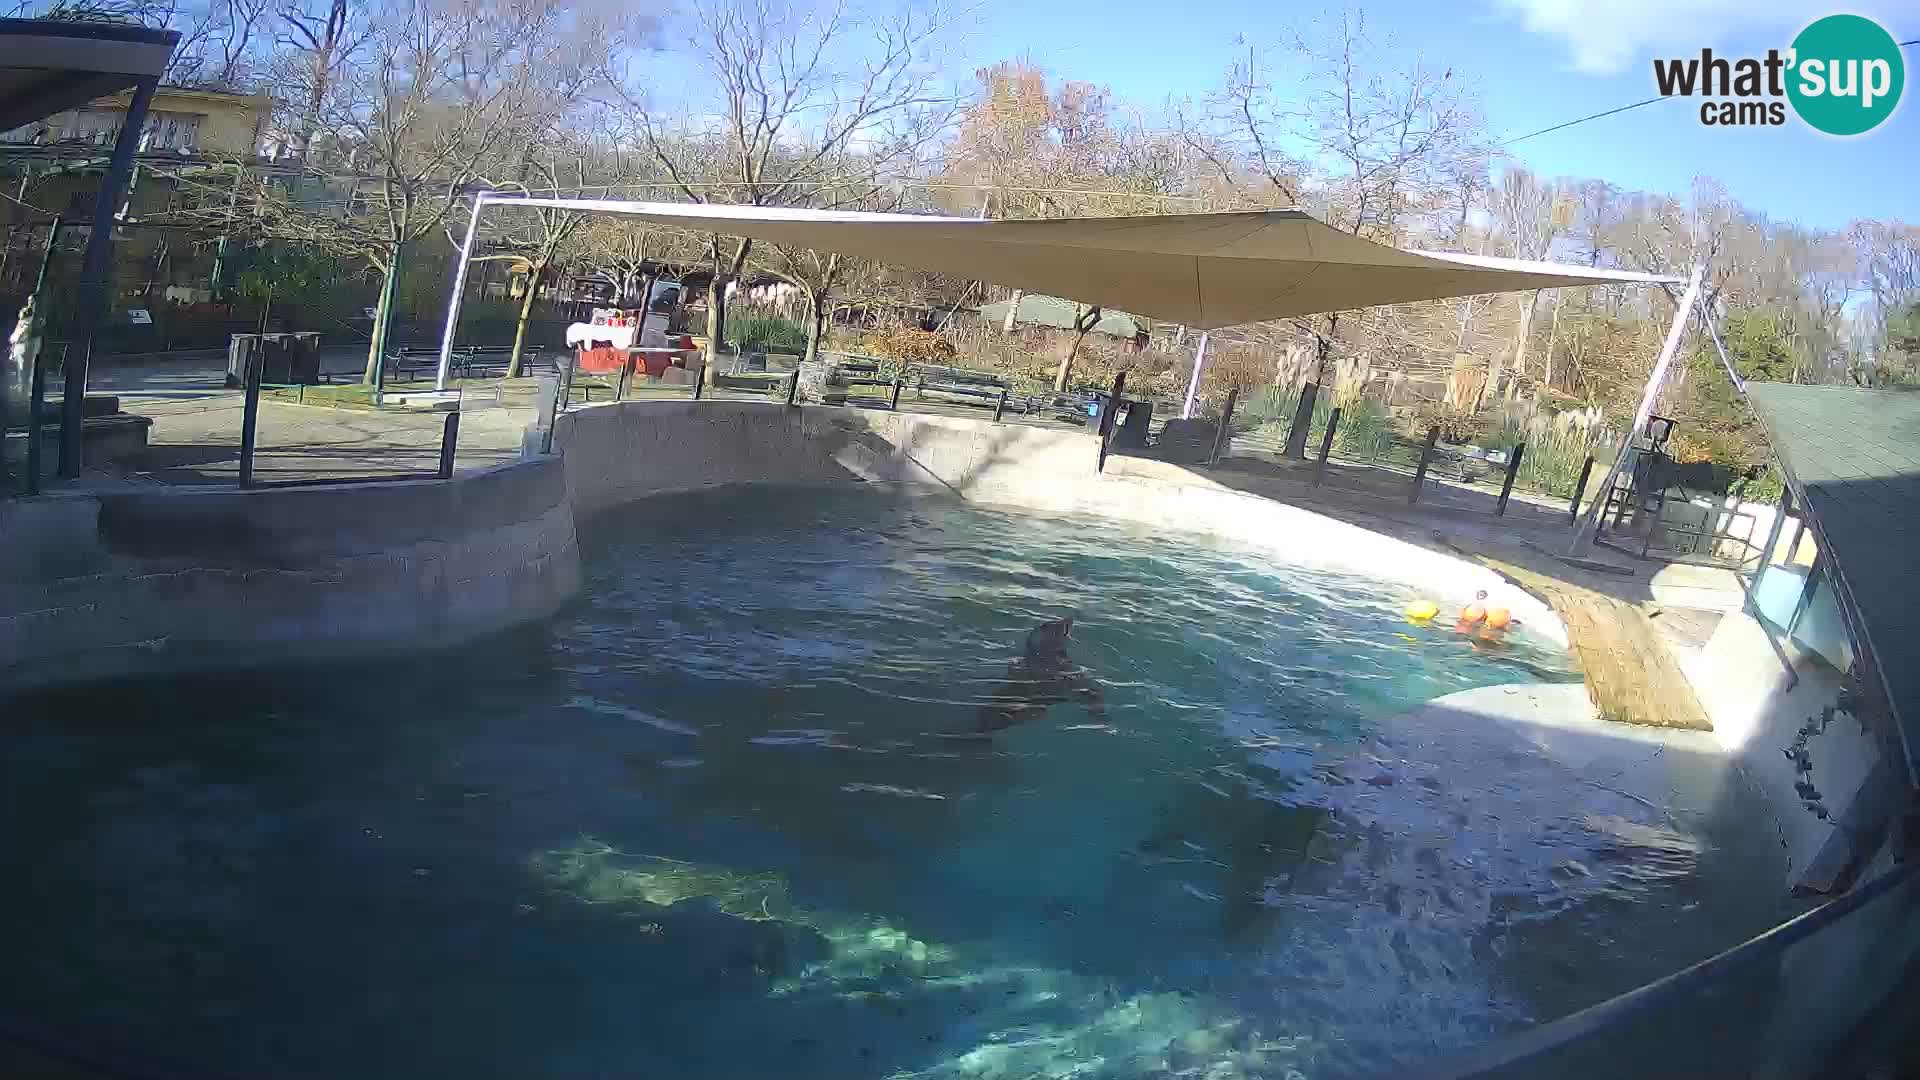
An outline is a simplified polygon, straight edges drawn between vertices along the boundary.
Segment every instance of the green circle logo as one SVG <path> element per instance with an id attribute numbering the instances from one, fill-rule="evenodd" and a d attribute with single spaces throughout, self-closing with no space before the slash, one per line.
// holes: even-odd
<path id="1" fill-rule="evenodd" d="M 1888 118 L 1899 102 L 1904 84 L 1904 62 L 1893 36 L 1873 20 L 1850 14 L 1837 14 L 1821 18 L 1804 28 L 1794 40 L 1787 92 L 1796 113 L 1813 128 L 1830 135 L 1853 136 L 1870 131 Z"/>

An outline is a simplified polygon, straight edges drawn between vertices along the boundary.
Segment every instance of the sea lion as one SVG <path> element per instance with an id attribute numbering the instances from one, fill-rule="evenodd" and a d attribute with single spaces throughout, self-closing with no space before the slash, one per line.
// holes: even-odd
<path id="1" fill-rule="evenodd" d="M 1028 634 L 1022 655 L 1010 663 L 1006 679 L 977 711 L 977 734 L 990 734 L 1025 722 L 1044 713 L 1050 706 L 1074 699 L 1080 700 L 1094 718 L 1104 718 L 1104 697 L 1100 687 L 1068 654 L 1068 644 L 1073 622 L 1070 617 L 1043 622 Z"/>

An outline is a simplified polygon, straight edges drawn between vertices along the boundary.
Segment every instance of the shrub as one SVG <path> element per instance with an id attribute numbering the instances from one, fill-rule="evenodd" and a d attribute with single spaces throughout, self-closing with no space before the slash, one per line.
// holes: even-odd
<path id="1" fill-rule="evenodd" d="M 926 363 L 941 364 L 951 362 L 957 354 L 952 343 L 939 333 L 905 326 L 894 326 L 866 334 L 862 342 L 862 350 L 873 355 L 909 363 Z"/>
<path id="2" fill-rule="evenodd" d="M 1481 432 L 1481 426 L 1473 416 L 1453 411 L 1444 407 L 1422 406 L 1414 415 L 1412 436 L 1424 440 L 1428 431 L 1437 426 L 1440 430 L 1440 443 L 1460 445 L 1474 442 Z"/>

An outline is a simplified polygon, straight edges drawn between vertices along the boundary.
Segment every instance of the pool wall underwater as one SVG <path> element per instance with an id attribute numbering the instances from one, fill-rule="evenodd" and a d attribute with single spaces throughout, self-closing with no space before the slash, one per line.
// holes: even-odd
<path id="1" fill-rule="evenodd" d="M 618 403 L 577 409 L 557 419 L 553 454 L 448 480 L 268 490 L 149 489 L 0 501 L 0 693 L 38 684 L 357 656 L 444 646 L 549 617 L 580 592 L 582 573 L 576 526 L 604 512 L 660 495 L 740 485 L 859 487 L 902 495 L 942 495 L 1041 514 L 1089 514 L 1172 532 L 1258 545 L 1290 565 L 1366 574 L 1449 606 L 1483 589 L 1516 611 L 1530 632 L 1564 642 L 1564 632 L 1550 610 L 1482 567 L 1304 510 L 1218 486 L 1200 474 L 1141 459 L 1113 458 L 1097 473 L 1098 440 L 1087 433 L 877 410 L 719 401 Z M 1702 1015 L 1724 975 L 1774 980 L 1794 990 L 1775 999 L 1768 1041 L 1738 1024 L 1686 1023 L 1644 1043 L 1655 1048 L 1706 1029 L 1700 1050 L 1744 1048 L 1785 1075 L 1799 1075 L 1879 1001 L 1920 945 L 1909 868 L 1896 868 L 1885 850 L 1863 879 L 1887 883 L 1866 906 L 1807 938 L 1758 944 L 1727 972 L 1708 972 L 1657 1004 L 1640 998 L 1635 1015 L 1679 1021 Z M 1511 1041 L 1427 1075 L 1542 1075 L 1565 1063 L 1559 1053 L 1621 1046 L 1619 1017 L 1568 1018 L 1529 1042 Z M 1661 1053 L 1633 1070 L 1643 1075 L 1699 1075 L 1701 1056 Z"/>
<path id="2" fill-rule="evenodd" d="M 1463 602 L 1481 589 L 1515 612 L 1530 632 L 1564 644 L 1564 632 L 1549 608 L 1482 567 L 1291 506 L 1222 488 L 1189 471 L 1117 457 L 1096 473 L 1097 440 L 1090 434 L 968 419 L 836 407 L 717 401 L 614 403 L 568 411 L 554 427 L 556 454 L 440 480 L 272 489 L 166 488 L 46 496 L 0 502 L 0 691 L 113 677 L 280 664 L 446 646 L 548 617 L 577 592 L 582 582 L 575 521 L 652 496 L 735 485 L 861 486 L 902 495 L 940 495 L 1042 513 L 1081 513 L 1263 546 L 1291 565 L 1371 574 L 1446 604 Z"/>

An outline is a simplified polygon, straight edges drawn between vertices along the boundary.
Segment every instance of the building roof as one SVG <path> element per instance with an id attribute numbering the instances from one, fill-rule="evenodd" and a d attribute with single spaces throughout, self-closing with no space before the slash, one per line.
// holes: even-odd
<path id="1" fill-rule="evenodd" d="M 1058 329 L 1073 329 L 1084 306 L 1062 298 L 1035 294 L 1021 294 L 1016 324 L 1038 325 Z M 1104 311 L 1091 331 L 1129 340 L 1144 332 L 1145 327 L 1132 316 L 1120 311 Z M 982 306 L 978 312 L 984 320 L 1004 324 L 1011 299 Z"/>
<path id="2" fill-rule="evenodd" d="M 1747 397 L 1763 422 L 1792 489 L 1805 507 L 1822 548 L 1824 566 L 1865 648 L 1871 652 L 1912 767 L 1920 744 L 1920 664 L 1913 660 L 1920 629 L 1920 388 L 1882 389 L 1747 382 Z"/>
<path id="3" fill-rule="evenodd" d="M 75 108 L 162 74 L 179 34 L 137 26 L 44 20 L 0 19 L 0 131 L 10 130 L 52 114 Z"/>
<path id="4" fill-rule="evenodd" d="M 1677 278 L 1560 264 L 1397 249 L 1333 229 L 1298 209 L 1131 217 L 1000 220 L 772 207 L 489 195 L 479 196 L 487 203 L 534 205 L 629 215 L 663 224 L 837 253 L 1019 288 L 1203 329 L 1310 314 L 1496 292 L 1614 283 L 1674 283 Z"/>

